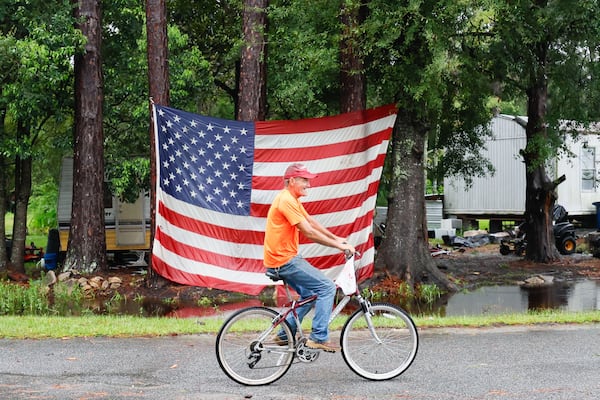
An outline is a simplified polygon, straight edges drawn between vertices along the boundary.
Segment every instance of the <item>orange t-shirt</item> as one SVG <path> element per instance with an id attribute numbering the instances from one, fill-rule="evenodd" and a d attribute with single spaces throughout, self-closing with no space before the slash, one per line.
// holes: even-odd
<path id="1" fill-rule="evenodd" d="M 283 189 L 275 198 L 268 212 L 265 234 L 264 247 L 264 263 L 267 268 L 277 268 L 285 264 L 298 254 L 299 235 L 299 231 L 296 225 L 307 218 L 308 214 L 299 200 L 292 195 L 287 189 Z"/>

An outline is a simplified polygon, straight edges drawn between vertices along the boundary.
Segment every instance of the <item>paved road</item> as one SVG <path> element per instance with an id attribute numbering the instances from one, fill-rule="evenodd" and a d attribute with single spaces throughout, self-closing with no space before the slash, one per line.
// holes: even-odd
<path id="1" fill-rule="evenodd" d="M 286 376 L 272 385 L 263 387 L 243 387 L 229 380 L 220 370 L 214 355 L 214 337 L 210 335 L 155 338 L 112 339 L 104 338 L 49 340 L 0 340 L 0 399 L 96 399 L 191 400 L 256 399 L 264 400 L 447 399 L 544 399 L 600 399 L 600 324 L 581 326 L 555 326 L 479 329 L 422 329 L 419 353 L 412 367 L 397 379 L 384 382 L 369 382 L 353 374 L 344 363 L 340 354 L 322 354 L 314 364 L 294 364 Z"/>

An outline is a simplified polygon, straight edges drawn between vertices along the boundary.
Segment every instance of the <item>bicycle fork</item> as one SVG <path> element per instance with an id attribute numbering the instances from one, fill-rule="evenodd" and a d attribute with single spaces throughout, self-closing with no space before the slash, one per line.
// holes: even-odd
<path id="1" fill-rule="evenodd" d="M 369 301 L 361 296 L 360 293 L 357 293 L 353 296 L 356 297 L 359 304 L 363 312 L 367 325 L 368 329 L 372 336 L 375 340 L 378 345 L 383 343 L 377 334 L 374 328 L 372 321 L 372 314 L 370 305 Z M 332 313 L 329 322 L 330 323 L 335 319 L 348 303 L 351 299 L 353 297 L 349 295 L 345 295 L 335 308 Z"/>

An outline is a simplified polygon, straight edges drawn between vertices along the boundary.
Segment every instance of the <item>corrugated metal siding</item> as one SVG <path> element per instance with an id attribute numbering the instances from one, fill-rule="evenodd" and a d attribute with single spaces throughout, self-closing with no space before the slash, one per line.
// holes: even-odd
<path id="1" fill-rule="evenodd" d="M 427 224 L 428 230 L 432 230 L 441 228 L 441 221 L 443 217 L 443 202 L 440 200 L 426 200 L 426 206 Z"/>
<path id="2" fill-rule="evenodd" d="M 525 130 L 514 117 L 500 115 L 492 120 L 492 130 L 494 134 L 494 140 L 488 140 L 487 149 L 482 151 L 483 156 L 489 159 L 496 168 L 494 177 L 474 178 L 471 188 L 467 188 L 462 179 L 452 179 L 446 178 L 444 182 L 444 214 L 452 215 L 470 214 L 474 215 L 495 214 L 523 214 L 525 206 L 525 168 L 518 151 L 526 146 Z"/>

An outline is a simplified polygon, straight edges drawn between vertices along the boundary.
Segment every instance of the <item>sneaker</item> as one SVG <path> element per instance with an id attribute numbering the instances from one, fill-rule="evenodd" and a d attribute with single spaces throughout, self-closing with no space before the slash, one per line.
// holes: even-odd
<path id="1" fill-rule="evenodd" d="M 274 334 L 272 338 L 272 342 L 279 346 L 287 346 L 288 344 L 288 340 L 286 339 L 281 338 L 278 334 Z"/>
<path id="2" fill-rule="evenodd" d="M 311 340 L 313 339 L 308 339 L 306 342 L 306 346 L 309 348 L 314 349 L 318 349 L 333 353 L 340 350 L 341 348 L 337 345 L 330 341 L 326 342 L 321 342 L 321 343 Z"/>

